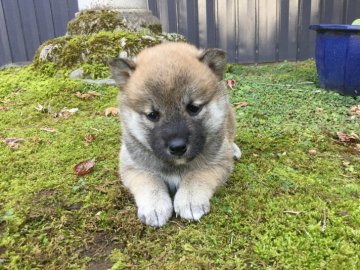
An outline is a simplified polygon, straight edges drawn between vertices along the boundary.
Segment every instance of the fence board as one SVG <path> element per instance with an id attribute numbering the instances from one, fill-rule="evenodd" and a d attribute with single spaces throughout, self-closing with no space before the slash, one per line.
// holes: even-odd
<path id="1" fill-rule="evenodd" d="M 78 6 L 78 1 L 76 0 L 67 0 L 68 12 L 68 20 L 70 20 L 74 18 L 75 17 L 75 13 L 77 13 L 79 9 Z"/>
<path id="2" fill-rule="evenodd" d="M 9 41 L 6 24 L 4 10 L 2 2 L 0 0 L 0 66 L 4 64 L 8 63 L 12 61 L 11 52 Z"/>
<path id="3" fill-rule="evenodd" d="M 355 20 L 355 19 L 360 18 L 360 1 L 358 0 L 347 0 L 346 6 L 345 19 L 345 23 L 350 24 Z"/>
<path id="4" fill-rule="evenodd" d="M 54 22 L 53 24 L 52 12 L 50 4 L 50 1 L 46 0 L 34 0 L 34 4 L 35 8 L 37 24 L 39 33 L 39 37 L 40 43 L 42 43 L 47 40 L 52 38 L 55 37 Z"/>
<path id="5" fill-rule="evenodd" d="M 301 60 L 314 56 L 315 32 L 308 30 L 309 24 L 324 23 L 350 23 L 359 16 L 360 6 L 360 0 L 148 0 L 149 7 L 154 14 L 159 17 L 166 32 L 178 32 L 184 34 L 191 43 L 203 47 L 219 47 L 227 50 L 229 62 L 249 63 L 256 62 L 269 62 L 286 60 Z M 56 36 L 64 35 L 68 21 L 73 18 L 78 9 L 77 0 L 0 0 L 0 65 L 12 62 L 31 60 L 38 46 L 45 41 Z"/>
<path id="6" fill-rule="evenodd" d="M 50 3 L 52 11 L 53 20 L 54 24 L 55 36 L 61 36 L 65 34 L 67 26 L 67 23 L 69 19 L 68 14 L 68 10 L 67 1 L 51 0 L 50 1 Z"/>
<path id="7" fill-rule="evenodd" d="M 199 28 L 198 7 L 198 0 L 188 0 L 186 8 L 187 8 L 187 34 L 189 37 L 189 41 L 193 44 L 197 46 L 199 46 Z"/>
<path id="8" fill-rule="evenodd" d="M 236 44 L 237 36 L 236 38 L 237 33 L 236 28 L 237 30 L 236 9 L 236 1 L 232 0 L 226 0 L 226 8 L 225 15 L 226 21 L 225 21 L 227 31 L 226 32 L 226 47 L 224 48 L 227 52 L 228 59 L 231 59 L 231 62 L 237 62 L 237 42 Z"/>
<path id="9" fill-rule="evenodd" d="M 157 1 L 155 0 L 148 0 L 148 5 L 149 9 L 152 13 L 153 14 L 156 16 L 160 15 L 159 14 Z"/>
<path id="10" fill-rule="evenodd" d="M 199 46 L 203 48 L 206 47 L 207 47 L 207 15 L 206 10 L 207 12 L 207 1 L 205 0 L 198 0 L 198 36 Z"/>
<path id="11" fill-rule="evenodd" d="M 300 0 L 300 10 L 299 14 L 298 33 L 298 42 L 297 59 L 299 60 L 303 60 L 309 58 L 309 55 L 311 55 L 311 50 L 309 45 L 310 39 L 310 34 L 311 34 L 307 26 L 311 24 L 311 0 Z"/>
<path id="12" fill-rule="evenodd" d="M 217 0 L 215 8 L 217 25 L 216 30 L 217 41 L 216 46 L 225 50 L 227 49 L 227 31 L 230 30 L 227 26 L 227 15 L 228 17 L 227 10 L 227 1 L 225 0 Z"/>
<path id="13" fill-rule="evenodd" d="M 27 59 L 25 60 L 31 60 L 37 49 L 40 45 L 40 42 L 38 29 L 36 20 L 36 16 L 35 9 L 33 1 L 20 1 L 19 4 L 19 8 L 20 14 L 22 21 L 23 34 L 25 42 L 25 47 L 27 54 Z"/>
<path id="14" fill-rule="evenodd" d="M 215 9 L 215 1 L 217 0 L 207 0 L 206 3 L 206 12 L 207 16 L 206 20 L 207 26 L 207 47 L 213 48 L 216 47 L 217 41 L 217 27 Z"/>
<path id="15" fill-rule="evenodd" d="M 158 2 L 157 3 L 157 10 L 152 10 L 153 14 L 159 18 L 161 22 L 162 26 L 162 30 L 165 32 L 169 32 L 169 22 L 168 9 L 168 5 L 167 1 L 160 1 Z M 152 1 L 158 1 L 156 0 L 149 0 Z M 155 13 L 156 12 L 158 13 Z"/>
<path id="16" fill-rule="evenodd" d="M 277 18 L 276 14 L 277 8 L 276 4 L 273 3 L 278 1 L 259 0 L 258 12 L 259 20 L 258 28 L 259 34 L 259 62 L 271 62 L 275 61 L 276 52 L 277 36 L 276 28 L 277 24 Z"/>
<path id="17" fill-rule="evenodd" d="M 11 56 L 13 62 L 19 62 L 26 61 L 28 58 L 26 51 L 20 14 L 19 10 L 18 1 L 16 0 L 2 0 L 4 11 L 5 19 L 5 23 L 7 28 L 8 38 L 11 49 Z"/>
<path id="18" fill-rule="evenodd" d="M 237 11 L 238 26 L 237 29 L 237 39 L 236 43 L 238 44 L 238 61 L 244 62 L 251 63 L 255 61 L 255 31 L 255 0 L 238 0 Z"/>
<path id="19" fill-rule="evenodd" d="M 168 21 L 168 26 L 167 31 L 170 32 L 179 32 L 178 25 L 178 19 L 177 4 L 177 0 L 172 0 L 174 1 L 167 1 L 167 14 L 164 16 L 168 16 L 169 20 Z"/>

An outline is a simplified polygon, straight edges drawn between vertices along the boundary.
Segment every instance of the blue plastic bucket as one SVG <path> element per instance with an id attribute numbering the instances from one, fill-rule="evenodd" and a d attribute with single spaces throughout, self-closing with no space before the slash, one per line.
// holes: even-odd
<path id="1" fill-rule="evenodd" d="M 335 24 L 320 24 L 318 25 L 311 25 L 309 29 L 317 31 L 316 40 L 316 50 L 315 55 L 317 70 L 321 88 L 332 90 L 334 90 L 344 95 L 353 96 L 360 96 L 360 26 Z"/>

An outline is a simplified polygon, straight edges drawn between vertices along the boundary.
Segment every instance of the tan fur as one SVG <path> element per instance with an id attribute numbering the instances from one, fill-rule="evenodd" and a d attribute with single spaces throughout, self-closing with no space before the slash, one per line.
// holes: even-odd
<path id="1" fill-rule="evenodd" d="M 233 157 L 241 152 L 233 143 L 235 135 L 235 119 L 222 77 L 226 67 L 225 53 L 221 50 L 213 49 L 202 51 L 188 44 L 182 43 L 166 43 L 143 51 L 134 60 L 118 59 L 110 63 L 112 70 L 113 76 L 121 89 L 120 106 L 123 136 L 123 143 L 120 155 L 120 174 L 124 185 L 128 187 L 134 196 L 138 207 L 138 216 L 141 221 L 152 226 L 163 226 L 171 216 L 173 211 L 183 218 L 191 220 L 198 220 L 210 210 L 210 200 L 217 187 L 225 182 L 233 167 Z M 201 123 L 204 130 L 197 131 L 206 135 L 205 143 L 202 151 L 190 160 L 179 158 L 174 160 L 172 165 L 168 165 L 153 154 L 153 146 L 148 135 L 159 126 L 166 125 L 170 119 L 175 119 L 173 115 L 177 115 L 183 119 L 184 123 Z M 198 104 L 204 107 L 198 116 L 191 116 L 186 110 L 188 103 Z M 153 110 L 160 111 L 160 120 L 156 123 L 149 121 L 145 116 Z M 168 188 L 177 190 L 172 203 Z"/>

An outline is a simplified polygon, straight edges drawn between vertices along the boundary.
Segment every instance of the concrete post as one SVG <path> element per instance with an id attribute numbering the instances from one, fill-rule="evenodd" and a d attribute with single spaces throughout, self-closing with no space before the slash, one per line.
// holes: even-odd
<path id="1" fill-rule="evenodd" d="M 136 11 L 141 12 L 148 11 L 148 4 L 147 0 L 78 0 L 79 11 L 89 10 L 94 9 L 109 9 L 123 11 Z"/>
<path id="2" fill-rule="evenodd" d="M 148 0 L 78 0 L 79 11 L 81 12 L 89 10 L 97 10 L 106 9 L 113 10 L 118 12 L 120 18 L 122 18 L 130 30 L 137 31 L 142 28 L 146 27 L 150 29 L 156 33 L 161 33 L 162 31 L 161 23 L 157 17 L 153 16 L 148 7 Z"/>

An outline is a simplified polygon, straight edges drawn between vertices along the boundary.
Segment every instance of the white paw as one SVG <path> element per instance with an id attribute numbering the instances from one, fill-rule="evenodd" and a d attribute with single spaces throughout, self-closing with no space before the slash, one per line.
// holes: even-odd
<path id="1" fill-rule="evenodd" d="M 234 143 L 233 144 L 233 156 L 235 160 L 239 160 L 241 157 L 242 153 L 239 147 Z"/>
<path id="2" fill-rule="evenodd" d="M 188 220 L 199 220 L 202 216 L 210 211 L 210 196 L 205 196 L 202 194 L 196 194 L 198 193 L 193 194 L 183 189 L 179 189 L 175 196 L 174 203 L 174 208 L 176 215 Z"/>
<path id="3" fill-rule="evenodd" d="M 138 202 L 138 218 L 144 223 L 151 226 L 156 227 L 161 227 L 166 224 L 168 220 L 169 220 L 173 213 L 173 209 L 172 202 L 169 195 L 160 198 L 142 199 L 141 202 Z"/>

